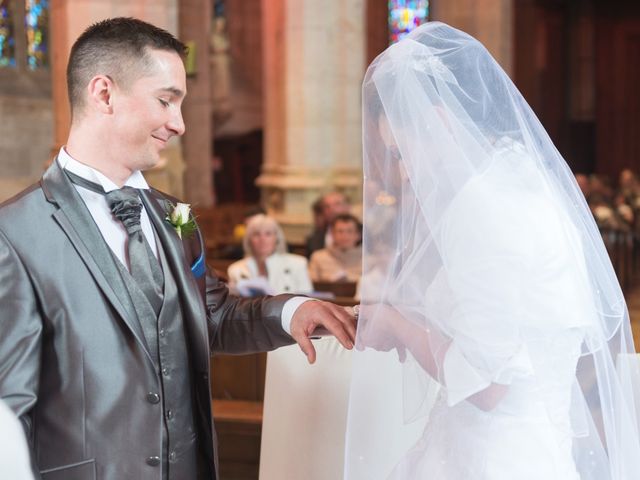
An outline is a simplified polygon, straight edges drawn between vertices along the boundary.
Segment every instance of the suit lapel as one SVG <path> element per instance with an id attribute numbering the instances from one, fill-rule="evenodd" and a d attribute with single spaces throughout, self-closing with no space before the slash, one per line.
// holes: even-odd
<path id="1" fill-rule="evenodd" d="M 146 341 L 132 303 L 110 249 L 105 241 L 86 206 L 73 186 L 58 164 L 57 159 L 45 173 L 42 180 L 42 188 L 48 200 L 58 205 L 59 209 L 52 215 L 64 232 L 95 280 L 97 284 L 113 307 L 122 318 L 144 350 L 148 357 L 152 361 Z"/>
<path id="2" fill-rule="evenodd" d="M 165 219 L 170 202 L 164 198 L 157 192 L 153 190 L 143 190 L 141 196 L 150 219 L 153 224 L 159 239 L 164 249 L 167 261 L 176 281 L 183 307 L 183 315 L 193 341 L 191 347 L 196 349 L 196 358 L 205 359 L 205 364 L 208 365 L 208 346 L 205 321 L 206 317 L 201 296 L 198 290 L 198 286 L 190 268 L 191 259 L 187 259 L 182 241 L 173 228 Z"/>

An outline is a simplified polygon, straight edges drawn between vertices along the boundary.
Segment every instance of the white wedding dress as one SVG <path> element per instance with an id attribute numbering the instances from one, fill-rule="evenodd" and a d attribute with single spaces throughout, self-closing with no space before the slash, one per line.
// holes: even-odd
<path id="1" fill-rule="evenodd" d="M 444 384 L 421 438 L 397 466 L 390 478 L 465 480 L 579 480 L 572 454 L 573 431 L 570 415 L 577 366 L 585 333 L 593 322 L 587 290 L 582 283 L 584 268 L 576 268 L 575 258 L 583 256 L 576 233 L 550 200 L 534 168 L 526 169 L 527 161 L 519 145 L 508 139 L 502 139 L 491 166 L 461 189 L 444 216 L 438 242 L 444 265 L 426 294 L 425 309 L 432 324 L 454 340 L 445 357 L 442 371 Z M 507 393 L 494 409 L 485 412 L 464 399 L 488 386 L 488 380 L 508 385 Z"/>
<path id="2" fill-rule="evenodd" d="M 569 419 L 571 387 L 576 373 L 567 367 L 571 364 L 566 360 L 571 354 L 576 362 L 581 338 L 577 336 L 557 342 L 554 351 L 563 370 L 554 369 L 555 358 L 548 349 L 543 349 L 548 361 L 548 385 L 539 385 L 535 379 L 516 381 L 510 385 L 509 392 L 495 410 L 486 413 L 465 400 L 451 407 L 446 403 L 446 391 L 442 391 L 431 412 L 424 433 L 420 439 L 407 453 L 388 478 L 396 480 L 419 479 L 448 480 L 579 480 L 572 454 L 573 435 Z"/>

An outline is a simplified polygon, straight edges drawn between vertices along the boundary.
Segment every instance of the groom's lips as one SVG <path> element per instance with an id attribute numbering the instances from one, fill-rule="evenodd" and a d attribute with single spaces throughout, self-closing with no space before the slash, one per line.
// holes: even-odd
<path id="1" fill-rule="evenodd" d="M 167 143 L 169 139 L 164 139 L 164 138 L 153 135 L 152 136 L 152 137 L 160 142 L 162 147 L 166 146 Z"/>

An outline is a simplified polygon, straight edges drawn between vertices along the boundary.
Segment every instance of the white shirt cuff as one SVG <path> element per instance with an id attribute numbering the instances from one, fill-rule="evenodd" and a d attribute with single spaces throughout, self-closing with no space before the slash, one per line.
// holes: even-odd
<path id="1" fill-rule="evenodd" d="M 299 307 L 301 305 L 307 301 L 316 300 L 312 298 L 304 297 L 293 297 L 285 302 L 281 315 L 281 321 L 282 327 L 290 336 L 291 334 L 290 327 L 293 316 Z"/>

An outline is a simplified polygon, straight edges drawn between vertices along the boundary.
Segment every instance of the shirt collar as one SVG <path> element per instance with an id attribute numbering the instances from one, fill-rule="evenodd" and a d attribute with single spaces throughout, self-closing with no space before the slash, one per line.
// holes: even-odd
<path id="1" fill-rule="evenodd" d="M 72 158 L 66 151 L 63 146 L 58 153 L 58 161 L 61 167 L 85 179 L 101 185 L 105 192 L 109 192 L 121 188 L 102 173 L 95 169 Z M 140 171 L 134 171 L 130 177 L 126 181 L 124 185 L 138 189 L 148 189 L 150 188 L 144 177 Z"/>

